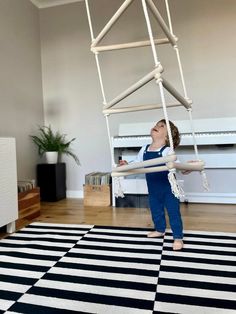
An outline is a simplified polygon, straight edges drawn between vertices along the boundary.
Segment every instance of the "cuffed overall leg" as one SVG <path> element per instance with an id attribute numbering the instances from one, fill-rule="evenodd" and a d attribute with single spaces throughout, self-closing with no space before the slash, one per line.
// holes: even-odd
<path id="1" fill-rule="evenodd" d="M 152 216 L 153 223 L 154 223 L 155 230 L 161 233 L 164 233 L 166 228 L 165 210 L 164 207 L 164 198 L 159 195 L 163 193 L 161 193 L 157 192 L 157 188 L 156 191 L 150 191 L 149 189 L 149 203 Z"/>
<path id="2" fill-rule="evenodd" d="M 173 193 L 172 194 L 171 189 L 170 187 L 169 191 L 166 191 L 165 198 L 165 206 L 167 210 L 169 218 L 169 221 L 173 235 L 173 238 L 176 239 L 182 239 L 183 237 L 183 227 L 180 210 L 180 204 L 179 199 L 175 197 Z"/>

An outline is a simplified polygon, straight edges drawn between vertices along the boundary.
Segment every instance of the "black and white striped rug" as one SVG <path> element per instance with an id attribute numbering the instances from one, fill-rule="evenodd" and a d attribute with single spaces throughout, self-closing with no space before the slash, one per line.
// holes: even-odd
<path id="1" fill-rule="evenodd" d="M 147 238 L 146 234 L 151 230 L 140 228 L 112 227 L 85 225 L 34 223 L 5 239 L 0 240 L 0 312 L 9 314 L 18 313 L 40 314 L 55 313 L 95 313 L 118 314 L 179 313 L 194 314 L 208 313 L 217 314 L 236 313 L 236 234 L 228 233 L 189 231 L 185 231 L 185 249 L 180 252 L 173 252 L 171 234 L 167 233 L 164 238 L 155 239 Z"/>

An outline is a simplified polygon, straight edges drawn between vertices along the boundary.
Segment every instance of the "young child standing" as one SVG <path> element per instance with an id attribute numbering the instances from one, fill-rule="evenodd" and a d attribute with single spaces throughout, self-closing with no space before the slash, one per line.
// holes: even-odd
<path id="1" fill-rule="evenodd" d="M 154 223 L 155 231 L 148 233 L 147 237 L 160 237 L 164 235 L 166 228 L 165 207 L 167 211 L 174 240 L 173 245 L 173 250 L 181 250 L 183 247 L 183 228 L 180 210 L 180 204 L 179 199 L 175 197 L 171 190 L 171 186 L 168 179 L 168 171 L 163 171 L 161 172 L 146 173 L 146 178 L 149 196 L 149 202 L 153 223 Z M 165 119 L 161 119 L 150 131 L 152 142 L 150 145 L 143 146 L 139 152 L 136 161 L 143 161 L 166 156 L 173 153 L 169 145 L 168 133 Z M 178 146 L 180 142 L 180 137 L 178 129 L 171 121 L 169 121 L 173 140 L 174 148 Z M 125 160 L 121 160 L 120 165 L 128 164 Z"/>

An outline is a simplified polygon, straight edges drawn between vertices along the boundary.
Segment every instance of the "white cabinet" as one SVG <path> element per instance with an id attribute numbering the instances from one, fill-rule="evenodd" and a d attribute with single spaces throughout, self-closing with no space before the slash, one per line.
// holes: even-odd
<path id="1" fill-rule="evenodd" d="M 17 188 L 17 179 L 16 156 L 16 146 L 14 138 L 0 138 L 0 227 L 7 225 L 7 232 L 14 232 L 15 228 L 15 221 L 18 217 L 18 211 Z"/>

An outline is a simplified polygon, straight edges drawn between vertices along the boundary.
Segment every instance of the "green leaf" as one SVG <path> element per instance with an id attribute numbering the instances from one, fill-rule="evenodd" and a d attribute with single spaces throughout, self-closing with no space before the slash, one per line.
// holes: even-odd
<path id="1" fill-rule="evenodd" d="M 50 151 L 56 151 L 60 154 L 65 154 L 71 156 L 75 161 L 79 166 L 81 164 L 80 163 L 79 159 L 75 153 L 71 150 L 70 146 L 73 141 L 77 138 L 72 138 L 70 141 L 66 140 L 66 134 L 62 134 L 58 131 L 54 132 L 53 131 L 50 125 L 48 126 L 40 126 L 38 130 L 39 130 L 39 134 L 37 135 L 30 135 L 35 145 L 37 146 L 39 155 L 42 156 L 45 152 Z"/>

